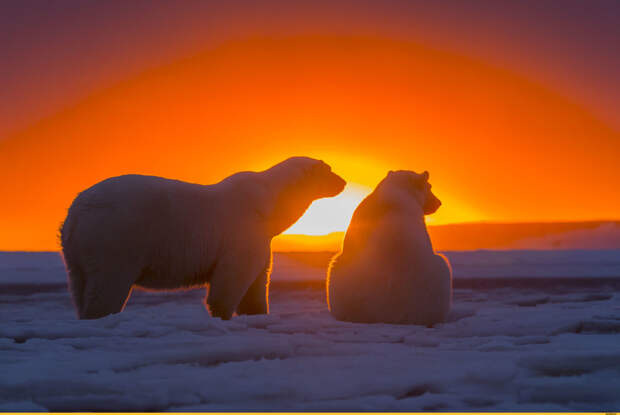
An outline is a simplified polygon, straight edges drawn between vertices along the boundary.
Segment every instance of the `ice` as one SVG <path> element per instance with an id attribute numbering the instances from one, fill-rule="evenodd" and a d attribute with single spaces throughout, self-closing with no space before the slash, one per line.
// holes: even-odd
<path id="1" fill-rule="evenodd" d="M 620 249 L 608 249 L 606 250 L 488 250 L 466 251 L 450 251 L 442 252 L 450 261 L 453 271 L 453 275 L 455 279 L 508 278 L 538 278 L 542 277 L 559 278 L 596 277 L 600 278 L 620 276 Z M 316 253 L 313 258 L 309 253 L 302 257 L 294 254 L 284 253 L 276 253 L 274 257 L 274 271 L 272 275 L 272 281 L 294 281 L 325 280 L 326 271 L 331 255 L 324 253 Z"/>
<path id="2" fill-rule="evenodd" d="M 451 251 L 445 252 L 453 268 L 455 277 L 483 278 L 530 277 L 620 277 L 620 249 L 610 249 L 608 250 L 507 250 Z"/>
<path id="3" fill-rule="evenodd" d="M 63 261 L 59 253 L 55 252 L 0 252 L 0 283 L 14 285 L 34 283 L 66 283 L 67 277 Z"/>
<path id="4" fill-rule="evenodd" d="M 124 312 L 98 320 L 77 320 L 64 282 L 51 275 L 28 284 L 22 279 L 20 290 L 0 276 L 0 411 L 81 411 L 104 410 L 167 411 L 575 411 L 617 411 L 620 406 L 620 296 L 611 276 L 590 280 L 584 275 L 580 284 L 535 284 L 536 278 L 528 276 L 529 285 L 504 285 L 493 288 L 456 288 L 449 322 L 431 327 L 404 325 L 346 323 L 333 320 L 326 308 L 324 285 L 274 281 L 270 295 L 271 315 L 243 316 L 227 321 L 211 318 L 202 305 L 203 290 L 167 293 L 134 292 Z M 514 261 L 544 264 L 540 256 L 513 252 L 491 260 L 498 276 L 511 270 Z M 30 256 L 31 267 L 54 269 L 58 261 Z M 0 265 L 5 268 L 24 267 L 12 253 L 14 262 Z M 483 263 L 484 254 L 473 253 L 469 263 Z M 599 260 L 614 262 L 607 254 L 591 254 Z M 289 263 L 287 272 L 295 274 L 297 265 Z M 313 273 L 306 268 L 299 273 Z"/>
<path id="5" fill-rule="evenodd" d="M 600 249 L 620 246 L 620 225 L 616 222 L 604 222 L 595 228 L 579 229 L 557 233 L 551 232 L 543 236 L 525 238 L 518 240 L 511 245 L 511 248 L 544 249 Z"/>
<path id="6" fill-rule="evenodd" d="M 620 249 L 609 249 L 605 250 L 501 250 L 449 251 L 443 252 L 451 262 L 454 278 L 460 279 L 501 278 L 539 278 L 543 277 L 556 278 L 578 277 L 599 278 L 613 278 L 620 277 Z M 60 254 L 56 252 L 0 252 L 0 283 L 11 285 L 11 289 L 15 290 L 17 286 L 34 283 L 43 284 L 66 284 L 67 278 Z M 327 267 L 334 253 L 325 252 L 309 253 L 295 253 L 275 252 L 274 257 L 274 265 L 271 277 L 272 281 L 281 282 L 288 281 L 292 282 L 321 281 L 325 280 Z"/>

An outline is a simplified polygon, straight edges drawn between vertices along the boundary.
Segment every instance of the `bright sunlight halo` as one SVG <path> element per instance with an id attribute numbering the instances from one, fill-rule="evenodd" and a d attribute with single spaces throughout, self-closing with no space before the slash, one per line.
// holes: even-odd
<path id="1" fill-rule="evenodd" d="M 319 199 L 313 202 L 303 216 L 294 224 L 283 233 L 285 234 L 326 235 L 333 232 L 346 231 L 354 211 L 358 205 L 372 190 L 368 187 L 352 183 L 348 183 L 343 191 L 335 197 Z"/>

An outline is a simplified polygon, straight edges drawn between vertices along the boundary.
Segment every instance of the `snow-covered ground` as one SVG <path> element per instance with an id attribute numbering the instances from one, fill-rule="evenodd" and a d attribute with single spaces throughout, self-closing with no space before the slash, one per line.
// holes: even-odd
<path id="1" fill-rule="evenodd" d="M 502 250 L 452 251 L 444 252 L 452 265 L 454 277 L 462 279 L 507 278 L 571 278 L 580 277 L 597 278 L 620 277 L 620 248 L 607 250 Z M 65 268 L 58 252 L 0 252 L 0 284 L 29 284 L 33 283 L 54 284 L 66 284 Z M 334 253 L 322 252 L 308 252 L 304 253 L 275 253 L 273 271 L 271 277 L 271 281 L 321 281 L 325 279 L 326 268 Z"/>
<path id="2" fill-rule="evenodd" d="M 456 287 L 466 287 L 463 281 L 479 278 L 503 283 L 456 289 L 450 321 L 435 327 L 354 324 L 335 321 L 326 309 L 325 295 L 320 283 L 291 282 L 322 274 L 317 264 L 288 256 L 275 257 L 274 280 L 270 298 L 271 314 L 267 316 L 238 317 L 226 322 L 209 317 L 201 302 L 204 290 L 168 293 L 134 292 L 124 312 L 95 321 L 77 321 L 64 285 L 64 272 L 56 254 L 0 254 L 0 410 L 105 410 L 214 411 L 218 410 L 399 411 L 439 410 L 452 411 L 560 411 L 575 410 L 618 411 L 620 404 L 620 251 L 535 253 L 521 251 L 495 252 L 447 253 L 453 263 Z M 546 278 L 546 285 L 531 283 Z"/>

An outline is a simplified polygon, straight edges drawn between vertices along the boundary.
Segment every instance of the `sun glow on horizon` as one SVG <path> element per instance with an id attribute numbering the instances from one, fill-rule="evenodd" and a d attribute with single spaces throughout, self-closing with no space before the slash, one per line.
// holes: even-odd
<path id="1" fill-rule="evenodd" d="M 345 189 L 337 196 L 330 198 L 325 198 L 314 201 L 300 219 L 283 233 L 286 234 L 299 234 L 316 236 L 319 235 L 326 235 L 335 232 L 346 231 L 354 211 L 362 200 L 373 190 L 369 187 L 354 183 L 347 183 Z"/>
<path id="2" fill-rule="evenodd" d="M 301 218 L 283 233 L 275 237 L 272 242 L 272 250 L 279 252 L 301 251 L 305 252 L 310 251 L 316 252 L 336 251 L 340 249 L 343 237 L 349 225 L 353 214 L 358 205 L 373 190 L 373 186 L 367 186 L 354 182 L 349 182 L 342 193 L 332 198 L 326 198 L 315 200 Z M 449 194 L 441 191 L 437 194 L 444 203 L 437 213 L 426 216 L 427 225 L 443 225 L 462 222 L 471 222 L 482 219 L 485 215 Z"/>
<path id="3" fill-rule="evenodd" d="M 374 188 L 349 181 L 342 193 L 334 197 L 315 200 L 300 219 L 285 231 L 282 235 L 311 236 L 323 236 L 339 232 L 346 232 L 354 212 L 357 207 L 366 196 L 372 192 Z M 484 216 L 470 207 L 464 205 L 461 201 L 455 200 L 448 194 L 441 192 L 436 195 L 441 199 L 444 205 L 434 214 L 425 217 L 428 224 L 437 225 L 443 224 L 476 221 Z"/>
<path id="4" fill-rule="evenodd" d="M 340 196 L 315 201 L 299 221 L 285 231 L 285 239 L 319 239 L 323 235 L 345 231 L 356 206 L 390 170 L 429 171 L 434 193 L 443 203 L 438 212 L 426 218 L 429 225 L 483 221 L 508 222 L 579 221 L 617 217 L 620 198 L 615 185 L 620 179 L 617 160 L 619 133 L 596 118 L 586 108 L 515 70 L 424 44 L 393 38 L 312 34 L 269 37 L 242 37 L 178 60 L 170 61 L 101 89 L 81 101 L 0 140 L 0 194 L 8 195 L 0 206 L 0 248 L 6 250 L 58 250 L 58 228 L 74 198 L 81 191 L 106 178 L 131 173 L 153 175 L 195 183 L 213 184 L 238 171 L 261 171 L 293 155 L 321 159 L 350 184 Z M 603 203 L 589 203 L 593 194 Z"/>

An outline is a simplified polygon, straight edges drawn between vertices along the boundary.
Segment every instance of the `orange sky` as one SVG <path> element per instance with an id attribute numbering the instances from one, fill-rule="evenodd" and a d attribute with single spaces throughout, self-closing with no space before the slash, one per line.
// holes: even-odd
<path id="1" fill-rule="evenodd" d="M 620 135 L 579 105 L 545 86 L 479 60 L 406 41 L 366 36 L 284 36 L 252 38 L 226 42 L 218 47 L 129 78 L 0 141 L 0 250 L 26 250 L 57 249 L 56 232 L 77 192 L 109 176 L 130 173 L 152 174 L 200 183 L 213 183 L 236 171 L 263 169 L 291 155 L 306 155 L 326 160 L 334 170 L 356 186 L 358 195 L 370 190 L 391 169 L 430 170 L 434 190 L 444 204 L 431 223 L 474 221 L 534 221 L 616 219 L 620 210 L 619 173 Z"/>

